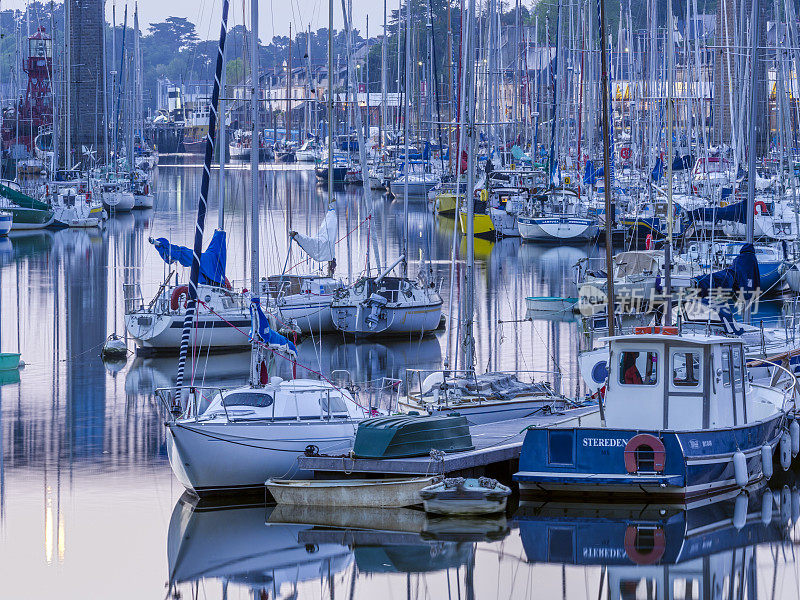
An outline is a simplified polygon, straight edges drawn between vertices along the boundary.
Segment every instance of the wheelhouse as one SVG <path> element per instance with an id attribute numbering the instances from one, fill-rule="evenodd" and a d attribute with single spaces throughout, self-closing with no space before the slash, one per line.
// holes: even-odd
<path id="1" fill-rule="evenodd" d="M 734 338 L 697 335 L 669 335 L 678 331 L 673 328 L 646 327 L 640 334 L 610 338 L 610 364 L 605 399 L 606 423 L 608 427 L 641 430 L 709 430 L 743 426 L 766 417 L 774 410 L 774 406 L 754 402 L 746 376 L 744 343 Z"/>

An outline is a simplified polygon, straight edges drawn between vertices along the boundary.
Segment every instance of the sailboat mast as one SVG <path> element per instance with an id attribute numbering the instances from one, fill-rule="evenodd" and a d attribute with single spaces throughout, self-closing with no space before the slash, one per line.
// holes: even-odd
<path id="1" fill-rule="evenodd" d="M 64 67 L 65 87 L 65 140 L 65 156 L 64 161 L 65 167 L 68 171 L 72 167 L 71 154 L 71 82 L 72 78 L 71 71 L 71 33 L 70 29 L 71 15 L 71 0 L 65 0 L 65 22 L 64 26 L 65 38 L 65 63 Z M 57 145 L 57 140 L 53 136 L 53 145 Z"/>
<path id="2" fill-rule="evenodd" d="M 615 332 L 614 321 L 614 289 L 613 272 L 612 225 L 611 170 L 610 163 L 611 157 L 609 123 L 608 57 L 605 24 L 605 0 L 598 0 L 600 37 L 601 41 L 601 88 L 602 112 L 603 158 L 605 183 L 604 187 L 605 207 L 605 240 L 607 283 L 607 312 L 608 332 L 609 336 L 613 336 Z"/>
<path id="3" fill-rule="evenodd" d="M 195 231 L 192 262 L 188 290 L 188 297 L 184 319 L 179 356 L 177 379 L 177 388 L 183 390 L 184 371 L 191 330 L 193 324 L 198 294 L 197 287 L 199 278 L 205 220 L 207 209 L 207 200 L 210 178 L 210 168 L 212 160 L 214 139 L 217 119 L 217 108 L 220 92 L 220 82 L 223 65 L 223 56 L 226 38 L 229 0 L 223 0 L 222 11 L 222 18 L 216 67 L 209 114 L 209 128 L 206 138 L 206 144 L 203 170 Z"/>
<path id="4" fill-rule="evenodd" d="M 475 357 L 475 347 L 473 331 L 474 296 L 475 283 L 474 266 L 474 215 L 475 173 L 475 136 L 476 70 L 474 66 L 475 55 L 473 49 L 474 40 L 475 0 L 468 0 L 468 8 L 467 25 L 469 29 L 466 40 L 467 48 L 465 55 L 466 59 L 463 76 L 468 77 L 466 122 L 463 126 L 467 139 L 467 184 L 466 188 L 467 226 L 466 238 L 467 256 L 465 275 L 465 286 L 463 320 L 462 324 L 464 335 L 463 341 L 464 357 L 462 368 L 467 371 L 474 369 Z M 460 163 L 460 157 L 456 160 Z"/>
<path id="5" fill-rule="evenodd" d="M 664 252 L 664 293 L 666 298 L 665 317 L 666 324 L 671 324 L 672 310 L 671 261 L 673 238 L 673 171 L 672 167 L 673 159 L 673 98 L 674 76 L 674 27 L 672 7 L 672 0 L 667 1 L 667 24 L 668 30 L 666 39 L 668 67 L 667 112 L 667 145 L 668 149 L 667 156 L 667 196 L 668 200 L 667 215 L 667 242 Z"/>
<path id="6" fill-rule="evenodd" d="M 385 147 L 386 139 L 385 139 L 387 124 L 387 104 L 388 100 L 387 87 L 388 83 L 387 78 L 387 39 L 388 35 L 387 22 L 387 2 L 384 0 L 383 37 L 381 41 L 381 100 L 380 123 L 380 128 L 379 143 L 381 148 Z"/>
<path id="7" fill-rule="evenodd" d="M 333 82 L 334 73 L 333 64 L 333 22 L 334 0 L 329 0 L 328 52 L 328 133 L 328 199 L 329 203 L 334 203 L 334 181 L 333 158 L 333 127 L 334 115 Z"/>
<path id="8" fill-rule="evenodd" d="M 760 13 L 757 0 L 752 0 L 750 64 L 750 87 L 749 128 L 748 169 L 748 185 L 746 213 L 747 220 L 746 227 L 746 242 L 752 244 L 754 237 L 754 203 L 756 176 L 756 125 L 757 119 L 756 112 L 758 108 L 756 104 L 758 83 L 757 77 L 758 46 Z"/>
<path id="9" fill-rule="evenodd" d="M 258 295 L 259 276 L 259 212 L 258 200 L 259 184 L 258 172 L 260 153 L 259 94 L 258 96 L 259 84 L 258 80 L 259 68 L 258 41 L 258 0 L 251 0 L 251 118 L 252 132 L 250 154 L 251 188 L 251 291 L 254 295 Z"/>
<path id="10" fill-rule="evenodd" d="M 410 0 L 406 0 L 406 34 L 405 65 L 404 123 L 404 175 L 403 198 L 403 216 L 402 277 L 406 279 L 408 271 L 408 180 L 410 168 L 409 159 L 409 123 L 411 115 L 411 110 L 409 96 L 412 92 L 411 81 L 411 58 L 412 28 Z"/>
<path id="11" fill-rule="evenodd" d="M 292 74 L 292 25 L 290 21 L 289 26 L 289 35 L 288 56 L 286 76 L 286 102 L 285 133 L 285 143 L 288 144 L 291 136 L 291 96 Z"/>
<path id="12" fill-rule="evenodd" d="M 222 65 L 220 85 L 219 110 L 219 117 L 218 156 L 219 164 L 217 194 L 218 192 L 218 219 L 217 228 L 224 231 L 224 223 L 225 213 L 224 209 L 225 197 L 225 172 L 227 145 L 226 136 L 226 102 L 225 98 L 226 92 L 227 68 L 225 52 L 225 48 L 222 48 L 221 55 Z"/>

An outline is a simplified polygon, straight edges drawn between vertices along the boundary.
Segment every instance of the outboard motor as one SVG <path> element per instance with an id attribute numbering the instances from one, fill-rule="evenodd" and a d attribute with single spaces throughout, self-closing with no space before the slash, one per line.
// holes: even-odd
<path id="1" fill-rule="evenodd" d="M 370 329 L 374 329 L 377 325 L 380 319 L 382 309 L 388 304 L 388 300 L 384 297 L 376 293 L 372 293 L 363 304 L 368 311 L 365 317 L 365 323 Z"/>

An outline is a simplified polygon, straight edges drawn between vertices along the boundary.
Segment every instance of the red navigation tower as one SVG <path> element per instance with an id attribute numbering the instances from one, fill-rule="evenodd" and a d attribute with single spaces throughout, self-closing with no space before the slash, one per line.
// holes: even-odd
<path id="1" fill-rule="evenodd" d="M 23 69 L 28 77 L 26 95 L 18 101 L 16 107 L 10 107 L 3 110 L 2 132 L 2 146 L 4 152 L 11 152 L 13 158 L 24 158 L 20 154 L 32 155 L 34 150 L 34 139 L 40 132 L 52 127 L 53 117 L 53 103 L 51 82 L 53 65 L 52 54 L 52 39 L 41 26 L 35 34 L 28 38 L 28 54 Z"/>

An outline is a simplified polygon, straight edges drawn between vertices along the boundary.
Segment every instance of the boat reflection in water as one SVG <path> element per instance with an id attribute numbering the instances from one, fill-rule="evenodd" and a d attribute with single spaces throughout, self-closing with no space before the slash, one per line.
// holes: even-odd
<path id="1" fill-rule="evenodd" d="M 515 516 L 527 560 L 531 563 L 551 563 L 607 567 L 609 599 L 646 597 L 651 598 L 756 598 L 757 547 L 789 540 L 789 529 L 800 513 L 800 491 L 786 487 L 776 490 L 761 488 L 717 500 L 709 499 L 688 507 L 659 505 L 554 503 L 523 503 Z"/>
<path id="2" fill-rule="evenodd" d="M 184 494 L 173 510 L 168 533 L 168 555 L 171 592 L 176 598 L 184 585 L 194 586 L 202 581 L 205 590 L 214 590 L 211 580 L 219 581 L 224 593 L 230 584 L 249 588 L 255 598 L 297 597 L 298 584 L 318 580 L 325 588 L 340 584 L 344 570 L 352 568 L 354 574 L 429 573 L 474 566 L 476 542 L 501 541 L 510 533 L 506 519 L 428 519 L 422 511 L 408 509 L 380 509 L 273 506 L 214 506 L 201 503 L 190 494 Z"/>
<path id="3" fill-rule="evenodd" d="M 263 505 L 249 506 L 220 506 L 204 507 L 192 495 L 184 494 L 174 508 L 169 526 L 167 546 L 170 580 L 168 584 L 178 598 L 177 588 L 180 584 L 210 579 L 220 580 L 224 591 L 230 583 L 245 586 L 260 594 L 254 597 L 277 597 L 284 584 L 291 588 L 304 581 L 329 578 L 346 569 L 353 559 L 350 550 L 338 543 L 308 544 L 299 541 L 299 534 L 309 526 L 286 524 L 273 524 L 266 522 L 272 509 Z"/>

